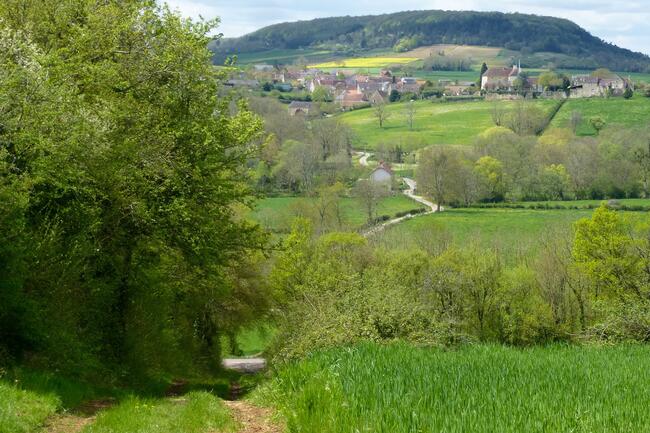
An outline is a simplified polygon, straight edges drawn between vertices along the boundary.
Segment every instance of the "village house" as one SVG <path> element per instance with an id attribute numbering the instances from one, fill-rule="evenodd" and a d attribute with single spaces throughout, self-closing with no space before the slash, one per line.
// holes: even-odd
<path id="1" fill-rule="evenodd" d="M 520 66 L 514 65 L 511 67 L 496 67 L 490 68 L 481 76 L 481 90 L 486 91 L 512 91 L 514 88 L 515 82 L 520 76 L 522 72 Z"/>
<path id="2" fill-rule="evenodd" d="M 366 98 L 368 102 L 372 105 L 375 105 L 384 103 L 388 102 L 389 98 L 389 94 L 386 92 L 379 90 L 375 90 L 375 91 L 369 94 Z"/>
<path id="3" fill-rule="evenodd" d="M 368 104 L 368 102 L 363 93 L 359 92 L 356 90 L 343 90 L 336 95 L 334 102 L 339 105 L 341 109 L 346 110 L 356 108 Z"/>
<path id="4" fill-rule="evenodd" d="M 314 105 L 310 102 L 296 101 L 292 101 L 288 107 L 288 112 L 290 116 L 294 116 L 301 115 L 307 116 L 314 112 Z"/>
<path id="5" fill-rule="evenodd" d="M 410 77 L 403 77 L 391 86 L 391 90 L 396 90 L 400 93 L 412 93 L 419 94 L 421 87 L 423 83 L 420 83 L 416 78 Z"/>
<path id="6" fill-rule="evenodd" d="M 615 96 L 622 96 L 626 89 L 632 86 L 631 82 L 617 75 L 607 78 L 601 78 L 588 75 L 577 75 L 572 77 L 571 82 L 570 98 L 580 98 L 603 97 L 608 95 Z"/>
<path id="7" fill-rule="evenodd" d="M 381 161 L 377 168 L 374 169 L 370 175 L 369 179 L 376 184 L 386 185 L 390 189 L 392 186 L 393 172 L 389 164 Z"/>

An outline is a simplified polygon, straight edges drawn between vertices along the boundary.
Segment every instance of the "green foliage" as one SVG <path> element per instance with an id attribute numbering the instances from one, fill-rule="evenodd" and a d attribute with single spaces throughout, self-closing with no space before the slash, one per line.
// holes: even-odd
<path id="1" fill-rule="evenodd" d="M 590 219 L 582 219 L 576 223 L 576 229 L 573 256 L 577 264 L 594 283 L 597 295 L 606 296 L 625 303 L 634 300 L 646 300 L 649 293 L 645 283 L 647 273 L 644 268 L 643 255 L 639 253 L 647 248 L 644 238 L 636 239 L 630 229 L 630 222 L 626 220 L 624 216 L 603 205 L 594 212 Z"/>
<path id="2" fill-rule="evenodd" d="M 84 429 L 83 433 L 174 433 L 182 431 L 188 433 L 202 433 L 208 431 L 222 432 L 233 431 L 235 427 L 228 410 L 221 401 L 208 392 L 192 392 L 184 396 L 185 401 L 181 404 L 168 400 L 152 400 L 133 397 L 123 401 L 117 406 L 102 412 L 92 424 Z"/>
<path id="3" fill-rule="evenodd" d="M 419 45 L 419 37 L 407 37 L 401 39 L 394 45 L 393 50 L 396 52 L 400 53 L 404 52 L 409 51 L 415 48 Z"/>
<path id="4" fill-rule="evenodd" d="M 257 228 L 236 216 L 235 205 L 250 200 L 244 163 L 256 150 L 262 134 L 262 123 L 242 102 L 230 97 L 217 97 L 223 76 L 213 68 L 206 45 L 216 22 L 193 22 L 151 2 L 129 1 L 118 4 L 82 0 L 73 2 L 11 1 L 0 4 L 0 111 L 4 112 L 0 132 L 0 234 L 11 241 L 0 246 L 0 351 L 18 357 L 29 351 L 32 362 L 85 376 L 106 374 L 106 368 L 145 375 L 219 365 L 219 334 L 246 320 L 245 306 L 258 307 L 260 303 L 237 302 L 247 294 L 242 287 L 255 286 L 256 253 L 265 241 Z"/>
<path id="5" fill-rule="evenodd" d="M 255 399 L 277 406 L 286 417 L 289 431 L 302 432 L 320 432 L 389 431 L 394 433 L 443 431 L 460 432 L 587 431 L 597 433 L 645 431 L 647 408 L 643 396 L 647 396 L 648 378 L 648 348 L 643 346 L 599 347 L 576 347 L 554 346 L 522 350 L 496 346 L 470 346 L 455 350 L 421 349 L 401 344 L 386 345 L 363 344 L 348 348 L 340 348 L 316 354 L 301 361 L 284 366 L 270 384 L 257 393 Z"/>

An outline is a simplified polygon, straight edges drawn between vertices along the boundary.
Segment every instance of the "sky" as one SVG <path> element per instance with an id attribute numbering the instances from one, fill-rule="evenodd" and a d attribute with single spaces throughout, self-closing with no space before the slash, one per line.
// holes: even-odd
<path id="1" fill-rule="evenodd" d="M 270 24 L 332 16 L 377 14 L 413 10 L 424 10 L 429 9 L 495 11 L 529 13 L 567 18 L 582 26 L 596 36 L 622 47 L 645 53 L 650 55 L 650 0 L 452 0 L 292 0 L 164 0 L 174 9 L 178 9 L 184 16 L 209 18 L 220 17 L 222 22 L 219 31 L 227 37 L 236 37 L 253 31 Z"/>

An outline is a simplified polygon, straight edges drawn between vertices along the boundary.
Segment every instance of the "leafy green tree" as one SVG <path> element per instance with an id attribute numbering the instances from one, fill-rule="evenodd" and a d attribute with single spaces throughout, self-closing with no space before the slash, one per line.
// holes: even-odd
<path id="1" fill-rule="evenodd" d="M 380 102 L 374 105 L 374 115 L 377 119 L 379 123 L 379 127 L 383 129 L 384 123 L 391 117 L 391 112 L 387 108 L 387 104 L 383 102 Z"/>
<path id="2" fill-rule="evenodd" d="M 331 102 L 333 99 L 330 91 L 326 88 L 322 86 L 318 86 L 312 93 L 311 97 L 314 102 Z"/>
<path id="3" fill-rule="evenodd" d="M 243 260 L 254 261 L 255 252 L 265 244 L 265 236 L 236 212 L 237 205 L 250 202 L 246 163 L 262 143 L 262 122 L 233 96 L 220 96 L 225 75 L 214 70 L 207 46 L 217 21 L 189 21 L 152 2 L 36 1 L 8 1 L 0 3 L 0 110 L 4 114 L 0 130 L 0 212 L 3 234 L 13 241 L 11 250 L 0 248 L 0 260 L 17 270 L 30 270 L 19 276 L 0 271 L 0 287 L 11 287 L 11 298 L 20 304 L 0 313 L 1 320 L 18 315 L 30 323 L 19 332 L 49 364 L 80 372 L 116 365 L 140 373 L 218 365 L 220 338 L 235 322 L 244 323 L 250 312 L 231 308 L 239 287 L 254 277 L 239 268 Z M 13 221 L 5 233 L 5 217 Z"/>
<path id="4" fill-rule="evenodd" d="M 504 197 L 506 189 L 506 183 L 503 165 L 500 161 L 490 156 L 481 157 L 475 164 L 474 170 L 478 177 L 484 199 L 491 201 L 501 201 Z"/>
<path id="5" fill-rule="evenodd" d="M 596 131 L 597 135 L 601 133 L 599 132 L 606 126 L 606 122 L 605 121 L 602 117 L 598 116 L 593 117 L 589 119 L 590 124 L 594 129 Z"/>
<path id="6" fill-rule="evenodd" d="M 545 197 L 549 200 L 564 200 L 571 183 L 571 179 L 565 167 L 561 164 L 551 164 L 543 169 L 541 176 L 541 183 Z"/>
<path id="7" fill-rule="evenodd" d="M 591 218 L 582 219 L 576 223 L 573 253 L 573 257 L 577 265 L 594 282 L 594 293 L 596 297 L 604 296 L 608 298 L 625 302 L 631 297 L 640 298 L 647 296 L 647 288 L 642 284 L 643 262 L 641 256 L 635 254 L 635 240 L 631 235 L 629 225 L 620 214 L 603 205 L 596 210 Z"/>

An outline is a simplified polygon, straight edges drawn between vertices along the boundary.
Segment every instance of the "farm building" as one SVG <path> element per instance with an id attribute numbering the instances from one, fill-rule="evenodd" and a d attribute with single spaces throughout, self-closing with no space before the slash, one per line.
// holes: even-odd
<path id="1" fill-rule="evenodd" d="M 510 90 L 514 87 L 515 80 L 521 75 L 521 67 L 514 65 L 511 67 L 500 67 L 490 68 L 485 72 L 481 78 L 481 90 L 487 91 Z"/>
<path id="2" fill-rule="evenodd" d="M 288 107 L 288 112 L 290 116 L 303 115 L 307 116 L 313 111 L 313 104 L 310 102 L 296 101 L 292 101 Z"/>
<path id="3" fill-rule="evenodd" d="M 345 90 L 335 97 L 335 101 L 343 110 L 350 109 L 364 105 L 368 103 L 363 93 L 356 91 L 349 90 Z"/>
<path id="4" fill-rule="evenodd" d="M 572 77 L 571 84 L 571 98 L 578 98 L 601 97 L 609 95 L 614 96 L 622 96 L 626 89 L 632 85 L 630 81 L 615 74 L 608 78 L 601 78 L 588 75 L 577 75 Z"/>
<path id="5" fill-rule="evenodd" d="M 389 189 L 392 185 L 393 176 L 393 172 L 389 164 L 387 164 L 382 161 L 377 168 L 376 167 L 370 175 L 370 179 L 373 183 L 380 184 L 386 184 Z"/>

